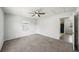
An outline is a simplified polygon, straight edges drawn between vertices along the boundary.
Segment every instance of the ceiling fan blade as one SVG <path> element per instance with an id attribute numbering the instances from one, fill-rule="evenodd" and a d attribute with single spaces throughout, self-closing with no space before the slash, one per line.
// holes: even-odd
<path id="1" fill-rule="evenodd" d="M 36 11 L 35 10 L 35 14 L 38 14 L 40 12 Z"/>
<path id="2" fill-rule="evenodd" d="M 38 14 L 45 15 L 45 13 L 44 13 L 40 13 Z"/>
<path id="3" fill-rule="evenodd" d="M 40 17 L 39 13 L 38 16 Z"/>
<path id="4" fill-rule="evenodd" d="M 32 17 L 36 15 L 34 14 L 33 14 Z"/>

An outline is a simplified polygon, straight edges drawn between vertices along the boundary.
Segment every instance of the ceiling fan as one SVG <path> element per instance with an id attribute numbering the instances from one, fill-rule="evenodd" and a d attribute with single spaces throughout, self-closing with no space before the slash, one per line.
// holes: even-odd
<path id="1" fill-rule="evenodd" d="M 33 18 L 35 16 L 41 17 L 39 16 L 44 15 L 46 14 L 40 10 L 36 9 L 38 10 L 36 10 L 31 13 Z"/>

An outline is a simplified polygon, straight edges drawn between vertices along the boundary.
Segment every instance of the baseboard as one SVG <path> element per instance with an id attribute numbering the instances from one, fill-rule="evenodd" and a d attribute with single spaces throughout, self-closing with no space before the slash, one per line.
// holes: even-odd
<path id="1" fill-rule="evenodd" d="M 11 40 L 24 37 L 27 36 L 35 34 L 36 33 L 32 33 L 32 34 L 21 36 L 20 36 L 13 38 L 7 39 L 3 41 Z"/>
<path id="2" fill-rule="evenodd" d="M 38 34 L 45 36 L 52 38 L 59 40 L 59 38 L 55 38 L 49 35 L 48 35 L 41 33 L 35 33 Z"/>

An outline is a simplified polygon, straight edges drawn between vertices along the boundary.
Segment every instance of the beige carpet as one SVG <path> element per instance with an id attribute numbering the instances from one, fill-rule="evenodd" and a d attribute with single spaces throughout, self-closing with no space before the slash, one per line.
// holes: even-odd
<path id="1" fill-rule="evenodd" d="M 58 40 L 51 38 L 41 35 L 37 34 L 33 34 L 33 35 L 28 36 L 14 39 L 12 40 L 5 41 L 1 51 L 4 52 L 69 52 L 73 51 L 72 46 L 72 44 L 65 42 L 61 40 Z"/>

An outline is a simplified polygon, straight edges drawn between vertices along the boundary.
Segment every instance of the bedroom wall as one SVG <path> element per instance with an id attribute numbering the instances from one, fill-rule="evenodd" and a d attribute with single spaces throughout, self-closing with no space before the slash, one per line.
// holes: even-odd
<path id="1" fill-rule="evenodd" d="M 54 15 L 47 18 L 48 17 L 44 18 L 38 20 L 38 24 L 37 29 L 38 27 L 37 33 L 48 36 L 49 37 L 56 38 L 54 39 L 59 39 L 60 37 L 60 18 L 67 17 L 69 17 L 73 15 L 73 13 L 68 13 L 70 12 L 61 14 L 57 15 Z"/>
<path id="2" fill-rule="evenodd" d="M 13 39 L 16 38 L 26 36 L 32 34 L 36 34 L 34 33 L 39 34 L 41 34 L 52 38 L 59 39 L 60 35 L 60 18 L 64 17 L 68 17 L 73 15 L 73 13 L 72 12 L 68 13 L 70 12 L 66 13 L 65 13 L 57 15 L 53 15 L 49 17 L 39 18 L 38 18 L 37 22 L 38 20 L 37 24 L 34 20 L 35 19 L 24 17 L 26 16 L 23 17 L 9 14 L 6 14 L 5 19 L 5 40 Z M 29 25 L 28 26 L 24 25 L 25 27 L 24 29 L 22 22 L 23 23 L 29 23 Z M 29 27 L 29 29 L 27 28 L 26 27 Z"/>
<path id="3" fill-rule="evenodd" d="M 38 31 L 36 31 L 40 34 L 45 35 L 49 37 L 56 38 L 54 39 L 59 39 L 60 33 L 59 34 L 60 29 L 59 31 L 60 25 L 59 19 L 57 19 L 52 17 L 48 17 L 50 18 L 43 19 L 39 19 L 38 26 Z"/>
<path id="4" fill-rule="evenodd" d="M 2 46 L 4 41 L 4 15 L 2 9 L 0 7 L 0 50 Z"/>
<path id="5" fill-rule="evenodd" d="M 6 14 L 5 15 L 5 40 L 8 40 L 20 37 L 26 36 L 34 33 L 35 31 L 35 24 L 33 23 L 33 19 L 31 20 L 30 18 L 17 16 L 16 15 Z"/>

